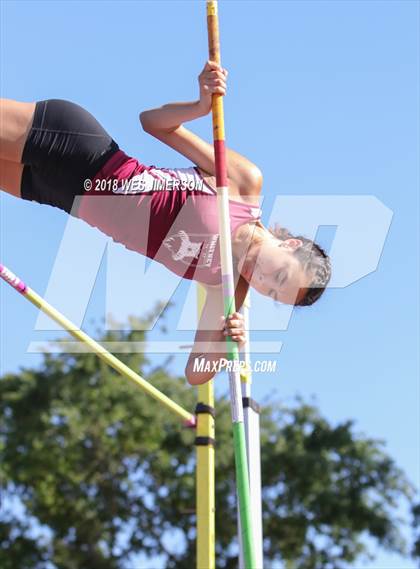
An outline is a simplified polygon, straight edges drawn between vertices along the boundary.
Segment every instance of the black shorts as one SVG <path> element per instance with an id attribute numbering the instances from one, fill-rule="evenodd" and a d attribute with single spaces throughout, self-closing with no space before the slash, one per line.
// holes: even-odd
<path id="1" fill-rule="evenodd" d="M 23 149 L 22 161 L 24 165 L 21 186 L 21 195 L 23 199 L 29 200 L 58 207 L 70 213 L 76 196 L 84 193 L 83 181 L 92 178 L 119 148 L 117 144 L 93 116 L 79 105 L 63 100 L 52 99 L 37 102 L 33 122 Z"/>

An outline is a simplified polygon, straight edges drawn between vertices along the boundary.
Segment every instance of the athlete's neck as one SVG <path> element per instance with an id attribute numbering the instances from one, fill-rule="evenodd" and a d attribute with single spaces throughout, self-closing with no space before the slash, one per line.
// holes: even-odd
<path id="1" fill-rule="evenodd" d="M 267 231 L 261 222 L 258 220 L 254 222 L 249 222 L 238 227 L 233 236 L 232 237 L 232 252 L 237 264 L 242 259 L 249 256 L 256 257 L 262 242 L 266 237 Z"/>

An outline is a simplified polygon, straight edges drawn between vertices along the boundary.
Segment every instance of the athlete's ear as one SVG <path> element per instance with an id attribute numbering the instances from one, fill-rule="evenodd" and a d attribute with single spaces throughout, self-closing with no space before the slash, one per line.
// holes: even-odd
<path id="1" fill-rule="evenodd" d="M 302 247 L 303 243 L 302 240 L 294 238 L 289 238 L 291 239 L 287 239 L 283 242 L 282 246 L 292 251 L 294 251 L 299 248 Z"/>

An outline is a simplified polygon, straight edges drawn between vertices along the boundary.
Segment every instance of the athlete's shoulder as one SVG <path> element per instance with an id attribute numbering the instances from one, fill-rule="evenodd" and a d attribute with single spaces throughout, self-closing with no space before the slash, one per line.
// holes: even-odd
<path id="1" fill-rule="evenodd" d="M 233 181 L 229 179 L 229 199 L 242 203 L 247 206 L 252 205 L 259 205 L 260 196 L 259 191 L 257 194 L 256 192 L 252 193 L 249 191 L 249 187 L 245 192 L 245 188 L 242 188 Z M 196 165 L 196 169 L 204 180 L 207 185 L 210 186 L 215 193 L 217 192 L 217 188 L 216 177 L 207 172 L 201 168 Z"/>

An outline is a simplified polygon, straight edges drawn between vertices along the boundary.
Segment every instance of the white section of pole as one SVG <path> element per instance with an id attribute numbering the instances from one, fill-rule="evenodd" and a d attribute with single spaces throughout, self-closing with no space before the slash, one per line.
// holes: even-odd
<path id="1" fill-rule="evenodd" d="M 261 478 L 260 434 L 260 428 L 259 413 L 254 411 L 251 407 L 244 408 L 244 420 L 250 485 L 250 504 L 253 523 L 253 535 L 256 564 L 256 569 L 263 569 L 263 538 L 262 515 Z M 242 544 L 241 544 L 240 569 L 245 569 L 245 566 L 242 553 Z M 239 541 L 241 542 L 241 533 L 239 530 Z"/>
<path id="2" fill-rule="evenodd" d="M 253 523 L 253 536 L 255 552 L 256 566 L 257 569 L 263 569 L 263 538 L 262 515 L 261 474 L 260 433 L 260 420 L 259 413 L 250 406 L 244 407 L 244 418 L 250 488 L 250 494 L 251 512 Z M 251 392 L 252 378 L 250 354 L 250 294 L 248 292 L 241 311 L 244 317 L 246 336 L 245 344 L 243 350 L 243 358 L 246 363 L 246 369 L 249 370 L 245 381 L 242 381 L 242 394 L 243 398 L 251 399 Z M 240 561 L 239 565 L 240 569 L 245 569 L 244 560 L 242 550 L 240 520 L 238 516 L 238 535 L 240 547 Z"/>

